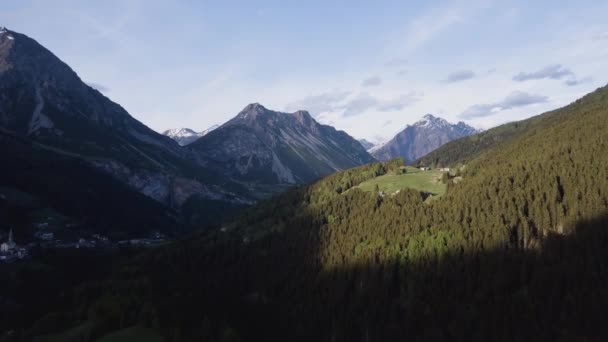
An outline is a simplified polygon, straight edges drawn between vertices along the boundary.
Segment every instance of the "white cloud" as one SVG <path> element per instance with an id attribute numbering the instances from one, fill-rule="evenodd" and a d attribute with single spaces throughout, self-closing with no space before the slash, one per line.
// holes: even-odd
<path id="1" fill-rule="evenodd" d="M 395 111 L 400 111 L 404 108 L 413 104 L 421 99 L 421 95 L 414 92 L 409 92 L 411 93 L 404 94 L 396 98 L 383 101 L 379 101 L 378 110 L 382 112 Z"/>
<path id="2" fill-rule="evenodd" d="M 564 83 L 565 84 L 568 86 L 576 86 L 587 83 L 592 81 L 592 78 L 590 77 L 583 77 L 585 78 L 578 79 L 574 78 L 566 80 Z"/>
<path id="3" fill-rule="evenodd" d="M 408 60 L 405 58 L 393 58 L 385 63 L 384 65 L 387 67 L 400 67 L 404 66 L 408 64 Z"/>
<path id="4" fill-rule="evenodd" d="M 381 84 L 382 82 L 382 78 L 378 76 L 372 76 L 362 81 L 362 86 L 367 87 L 377 86 Z"/>
<path id="5" fill-rule="evenodd" d="M 475 73 L 473 71 L 469 70 L 458 70 L 460 71 L 456 71 L 449 74 L 445 81 L 447 83 L 453 83 L 467 80 L 471 79 L 475 77 Z"/>
<path id="6" fill-rule="evenodd" d="M 570 76 L 574 76 L 574 73 L 570 69 L 566 68 L 559 64 L 551 65 L 536 71 L 532 72 L 521 72 L 513 76 L 513 80 L 518 82 L 522 82 L 531 80 L 548 79 L 558 80 Z"/>
<path id="7" fill-rule="evenodd" d="M 288 104 L 284 109 L 289 112 L 300 110 L 305 110 L 310 112 L 313 116 L 317 116 L 322 113 L 335 110 L 338 104 L 349 96 L 351 92 L 338 90 L 335 90 L 321 94 L 308 96 L 300 100 Z"/>
<path id="8" fill-rule="evenodd" d="M 461 113 L 460 117 L 464 119 L 470 119 L 494 115 L 502 111 L 511 109 L 546 102 L 548 101 L 548 97 L 539 95 L 532 95 L 528 93 L 520 91 L 514 91 L 502 100 L 494 103 L 478 104 L 471 106 Z"/>
<path id="9" fill-rule="evenodd" d="M 350 100 L 346 105 L 343 113 L 344 117 L 348 117 L 360 115 L 369 109 L 374 108 L 378 103 L 379 100 L 367 93 L 359 93 L 355 98 Z"/>

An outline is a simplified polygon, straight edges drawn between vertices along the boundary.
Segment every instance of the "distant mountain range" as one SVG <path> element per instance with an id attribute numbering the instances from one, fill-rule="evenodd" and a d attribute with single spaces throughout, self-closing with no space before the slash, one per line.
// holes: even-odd
<path id="1" fill-rule="evenodd" d="M 357 141 L 345 133 L 328 126 L 318 124 L 307 112 L 282 113 L 269 110 L 258 104 L 249 105 L 233 119 L 220 127 L 201 132 L 184 129 L 164 132 L 179 142 L 154 131 L 132 117 L 126 110 L 83 82 L 73 70 L 48 50 L 27 36 L 4 28 L 0 32 L 0 131 L 13 139 L 23 139 L 37 150 L 47 151 L 46 159 L 66 158 L 86 162 L 87 176 L 81 179 L 90 179 L 90 168 L 109 175 L 132 190 L 140 193 L 182 214 L 186 212 L 199 217 L 205 217 L 204 210 L 224 206 L 242 206 L 292 185 L 305 183 L 339 170 L 375 161 Z M 17 145 L 3 144 L 2 151 L 14 157 L 15 169 L 24 169 L 31 164 L 27 156 L 39 159 L 39 153 L 26 153 L 18 158 Z M 54 199 L 47 193 L 47 203 L 52 206 L 54 200 L 60 201 L 63 195 L 58 193 Z M 83 197 L 74 201 L 89 202 L 88 192 L 74 192 Z M 28 177 L 36 178 L 36 173 L 44 174 L 45 170 L 41 168 L 28 173 Z M 15 186 L 14 182 L 0 180 L 0 186 Z"/>
<path id="2" fill-rule="evenodd" d="M 189 145 L 192 150 L 198 153 L 210 168 L 224 172 L 235 179 L 248 182 L 272 184 L 297 184 L 306 183 L 342 169 L 373 162 L 373 157 L 366 152 L 359 142 L 342 131 L 338 131 L 330 126 L 318 124 L 307 111 L 298 111 L 294 113 L 286 113 L 269 110 L 258 103 L 247 105 L 236 117 Z"/>
<path id="3" fill-rule="evenodd" d="M 181 146 L 185 146 L 195 141 L 201 137 L 204 136 L 215 129 L 219 127 L 219 125 L 213 125 L 207 129 L 200 132 L 197 132 L 191 129 L 187 128 L 183 128 L 169 129 L 161 133 L 169 137 L 177 142 Z"/>
<path id="4" fill-rule="evenodd" d="M 456 139 L 478 133 L 478 130 L 462 122 L 455 124 L 451 124 L 444 119 L 427 114 L 420 121 L 408 126 L 389 141 L 383 144 L 373 147 L 369 152 L 377 159 L 383 161 L 399 157 L 405 158 L 406 163 L 410 163 L 440 147 L 444 144 Z"/>

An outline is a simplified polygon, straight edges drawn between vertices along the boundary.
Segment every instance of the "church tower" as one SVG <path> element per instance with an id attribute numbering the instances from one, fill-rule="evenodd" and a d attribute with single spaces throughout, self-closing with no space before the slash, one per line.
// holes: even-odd
<path id="1" fill-rule="evenodd" d="M 11 248 L 15 246 L 16 245 L 14 241 L 13 229 L 12 231 L 12 228 L 9 232 L 8 241 L 8 246 Z"/>

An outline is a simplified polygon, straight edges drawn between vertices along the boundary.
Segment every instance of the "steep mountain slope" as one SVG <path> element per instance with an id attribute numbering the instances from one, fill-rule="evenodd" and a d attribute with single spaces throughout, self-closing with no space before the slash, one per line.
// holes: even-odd
<path id="1" fill-rule="evenodd" d="M 377 160 L 387 160 L 398 157 L 403 157 L 407 164 L 434 150 L 446 143 L 452 140 L 477 133 L 476 129 L 461 122 L 457 124 L 450 124 L 446 120 L 427 114 L 420 121 L 408 126 L 389 141 L 372 149 L 370 152 Z"/>
<path id="2" fill-rule="evenodd" d="M 132 117 L 121 107 L 84 83 L 76 73 L 49 51 L 32 39 L 22 34 L 4 29 L 0 32 L 0 128 L 22 137 L 26 137 L 59 153 L 80 157 L 148 196 L 168 205 L 178 207 L 192 195 L 229 201 L 243 201 L 238 196 L 223 188 L 226 179 L 200 166 L 196 156 L 169 138 L 155 132 Z"/>
<path id="3" fill-rule="evenodd" d="M 406 189 L 390 196 L 353 189 L 357 184 L 380 175 L 401 170 L 399 163 L 371 164 L 332 175 L 309 186 L 293 189 L 270 201 L 259 204 L 220 232 L 144 254 L 106 280 L 80 287 L 73 308 L 65 315 L 82 325 L 82 318 L 105 332 L 150 321 L 165 336 L 178 336 L 185 340 L 216 340 L 228 335 L 244 340 L 299 340 L 303 341 L 486 340 L 607 340 L 604 311 L 608 301 L 608 263 L 602 262 L 608 258 L 608 139 L 608 88 L 603 88 L 551 114 L 540 129 L 532 129 L 468 162 L 460 182 L 449 182 L 448 192 L 440 199 L 427 204 L 420 193 Z M 86 316 L 83 306 L 91 309 L 114 308 L 122 315 Z"/>
<path id="4" fill-rule="evenodd" d="M 22 237 L 31 236 L 39 224 L 44 223 L 48 225 L 49 219 L 60 220 L 57 225 L 64 234 L 72 234 L 71 239 L 76 239 L 84 232 L 105 234 L 113 238 L 136 236 L 140 237 L 153 231 L 162 231 L 172 235 L 179 226 L 176 213 L 154 200 L 137 192 L 121 182 L 95 168 L 83 160 L 50 151 L 28 140 L 0 131 L 0 141 L 2 153 L 0 153 L 0 219 L 0 231 L 13 230 Z"/>
<path id="5" fill-rule="evenodd" d="M 209 167 L 246 182 L 274 184 L 297 184 L 306 183 L 339 170 L 375 161 L 358 142 L 347 134 L 332 127 L 319 124 L 305 110 L 289 114 L 269 110 L 258 104 L 250 104 L 235 117 L 220 127 L 188 146 L 196 151 Z"/>
<path id="6" fill-rule="evenodd" d="M 162 134 L 169 137 L 175 141 L 181 146 L 187 145 L 195 141 L 201 137 L 204 136 L 215 129 L 219 127 L 219 125 L 213 125 L 207 129 L 200 132 L 196 132 L 193 130 L 188 128 L 170 129 L 162 132 Z"/>

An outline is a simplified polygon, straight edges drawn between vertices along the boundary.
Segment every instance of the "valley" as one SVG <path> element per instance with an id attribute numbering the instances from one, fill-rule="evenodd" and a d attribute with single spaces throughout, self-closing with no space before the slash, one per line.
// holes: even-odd
<path id="1" fill-rule="evenodd" d="M 465 12 L 446 6 L 413 19 L 408 13 L 429 4 L 296 5 L 261 8 L 257 3 L 212 10 L 220 4 L 170 4 L 73 4 L 69 2 L 54 5 L 69 14 L 58 15 L 47 3 L 0 4 L 0 20 L 42 8 L 58 22 L 32 31 L 59 55 L 25 34 L 0 26 L 0 342 L 237 341 L 608 341 L 605 319 L 608 290 L 608 85 L 596 87 L 601 72 L 604 35 L 587 36 L 605 21 L 586 20 L 573 45 L 562 17 L 577 23 L 585 6 L 503 8 L 491 3 Z M 575 67 L 554 63 L 543 54 L 522 57 L 552 36 L 544 30 L 540 44 L 533 36 L 509 39 L 517 29 L 541 32 L 540 26 L 561 27 L 568 58 L 553 45 L 551 58 L 583 61 Z M 30 13 L 19 27 L 37 27 Z M 499 37 L 503 46 L 486 43 Z"/>

